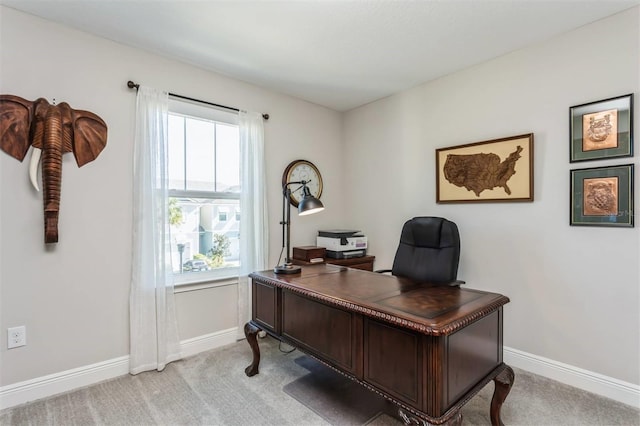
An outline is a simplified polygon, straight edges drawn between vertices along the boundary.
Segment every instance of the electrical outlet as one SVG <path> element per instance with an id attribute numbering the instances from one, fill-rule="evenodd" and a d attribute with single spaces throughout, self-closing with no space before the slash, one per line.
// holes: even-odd
<path id="1" fill-rule="evenodd" d="M 8 349 L 24 346 L 26 345 L 26 326 L 20 326 L 18 327 L 7 328 L 8 344 Z"/>

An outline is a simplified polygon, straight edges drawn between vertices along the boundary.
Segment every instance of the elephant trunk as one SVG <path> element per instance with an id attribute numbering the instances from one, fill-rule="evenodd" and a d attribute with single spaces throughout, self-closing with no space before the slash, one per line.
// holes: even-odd
<path id="1" fill-rule="evenodd" d="M 62 168 L 62 115 L 60 109 L 54 106 L 50 106 L 47 112 L 42 154 L 42 164 L 45 234 L 45 243 L 54 243 L 58 242 L 58 219 L 60 203 Z"/>

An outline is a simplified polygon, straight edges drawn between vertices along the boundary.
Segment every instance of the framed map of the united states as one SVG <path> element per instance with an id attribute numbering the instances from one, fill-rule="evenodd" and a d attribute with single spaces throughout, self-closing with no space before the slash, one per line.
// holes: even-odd
<path id="1" fill-rule="evenodd" d="M 487 202 L 529 202 L 534 200 L 533 187 L 533 133 L 522 135 L 437 149 L 436 154 L 436 203 Z"/>

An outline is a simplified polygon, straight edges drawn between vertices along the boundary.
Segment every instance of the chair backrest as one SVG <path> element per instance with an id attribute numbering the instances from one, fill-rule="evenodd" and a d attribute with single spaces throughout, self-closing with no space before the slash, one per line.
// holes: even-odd
<path id="1" fill-rule="evenodd" d="M 456 280 L 460 253 L 460 241 L 458 229 L 455 223 L 440 217 L 415 217 L 405 223 L 402 229 L 399 246 L 397 250 L 392 269 L 392 275 L 408 278 L 416 282 L 449 283 Z"/>

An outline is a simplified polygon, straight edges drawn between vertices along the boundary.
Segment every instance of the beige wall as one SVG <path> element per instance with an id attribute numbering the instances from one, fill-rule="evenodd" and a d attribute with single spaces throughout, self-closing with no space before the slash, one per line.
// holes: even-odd
<path id="1" fill-rule="evenodd" d="M 4 339 L 0 345 L 0 387 L 6 385 L 129 355 L 128 304 L 131 262 L 132 194 L 132 164 L 135 93 L 126 87 L 127 80 L 214 102 L 271 114 L 265 130 L 270 228 L 270 262 L 275 265 L 280 251 L 281 177 L 285 166 L 294 159 L 303 158 L 314 162 L 323 174 L 325 184 L 322 199 L 327 208 L 323 213 L 302 219 L 294 216 L 292 245 L 313 244 L 316 230 L 324 226 L 338 226 L 342 219 L 341 115 L 337 112 L 174 61 L 127 47 L 0 6 L 0 93 L 17 95 L 30 100 L 42 97 L 94 112 L 105 120 L 109 129 L 108 145 L 96 161 L 78 169 L 71 154 L 65 155 L 59 228 L 60 243 L 46 249 L 43 242 L 42 196 L 31 189 L 27 176 L 27 166 L 0 152 L 0 330 L 5 337 L 7 327 L 27 325 L 27 346 L 7 351 Z M 237 287 L 230 286 L 177 294 L 181 340 L 226 329 L 235 324 Z"/>
<path id="2" fill-rule="evenodd" d="M 371 254 L 377 255 L 376 268 L 391 266 L 401 226 L 410 217 L 424 215 L 444 216 L 456 221 L 461 231 L 462 250 L 459 277 L 467 282 L 467 287 L 500 292 L 510 297 L 511 303 L 505 307 L 505 346 L 634 384 L 640 384 L 640 337 L 639 222 L 637 212 L 635 229 L 569 227 L 569 169 L 636 163 L 636 196 L 638 192 L 638 157 L 569 164 L 568 109 L 573 105 L 631 93 L 636 95 L 635 124 L 640 123 L 638 111 L 640 44 L 639 7 L 520 51 L 499 58 L 348 112 L 345 117 L 345 180 L 352 183 L 345 188 L 344 199 L 351 223 L 369 236 Z M 435 149 L 531 132 L 535 133 L 535 203 L 435 204 Z"/>
<path id="3" fill-rule="evenodd" d="M 223 285 L 210 288 L 191 290 L 187 287 L 184 291 L 180 290 L 176 295 L 176 311 L 179 327 L 179 334 L 182 340 L 205 335 L 215 331 L 226 330 L 237 326 L 237 303 L 216 303 L 215 301 L 231 302 L 237 299 L 237 285 Z"/>

